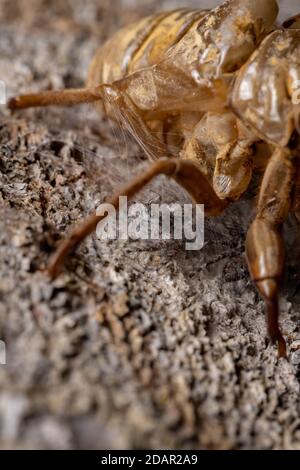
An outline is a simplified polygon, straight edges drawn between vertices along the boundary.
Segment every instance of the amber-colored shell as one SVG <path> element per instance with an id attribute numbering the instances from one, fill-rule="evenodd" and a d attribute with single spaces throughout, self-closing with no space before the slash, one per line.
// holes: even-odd
<path id="1" fill-rule="evenodd" d="M 98 49 L 90 66 L 87 81 L 88 86 L 92 86 L 104 83 L 112 83 L 141 68 L 158 63 L 164 59 L 169 49 L 173 46 L 177 44 L 180 40 L 195 23 L 207 13 L 207 10 L 197 10 L 179 9 L 146 17 L 121 29 L 110 39 L 102 46 Z"/>
<path id="2" fill-rule="evenodd" d="M 267 37 L 241 70 L 238 75 L 231 99 L 234 110 L 238 116 L 254 130 L 255 134 L 272 143 L 283 147 L 287 146 L 295 127 L 295 120 L 297 109 L 293 97 L 300 82 L 300 29 L 277 30 Z"/>
<path id="3" fill-rule="evenodd" d="M 155 177 L 162 174 L 172 178 L 187 191 L 195 202 L 205 204 L 205 214 L 210 216 L 219 214 L 233 201 L 239 199 L 248 187 L 254 168 L 265 167 L 257 203 L 257 214 L 248 232 L 246 243 L 246 252 L 250 274 L 265 301 L 267 311 L 269 335 L 273 341 L 277 341 L 279 357 L 286 357 L 286 345 L 278 324 L 278 290 L 284 264 L 284 249 L 281 227 L 290 210 L 299 211 L 300 177 L 299 165 L 300 125 L 300 15 L 287 20 L 281 28 L 276 23 L 278 9 L 277 0 L 229 0 L 212 10 L 194 10 L 182 9 L 150 16 L 120 30 L 97 51 L 90 67 L 86 89 L 54 91 L 14 98 L 8 103 L 11 109 L 58 104 L 73 104 L 93 102 L 110 117 L 126 128 L 154 162 L 150 167 L 109 200 L 113 207 L 119 208 L 119 195 L 132 197 Z M 57 250 L 48 268 L 50 275 L 54 277 L 66 255 L 82 240 L 95 229 L 101 217 L 95 214 L 84 221 Z"/>

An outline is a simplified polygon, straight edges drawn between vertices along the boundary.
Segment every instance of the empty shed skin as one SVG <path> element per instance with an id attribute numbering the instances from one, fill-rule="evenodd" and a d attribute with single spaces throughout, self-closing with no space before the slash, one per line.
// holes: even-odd
<path id="1" fill-rule="evenodd" d="M 142 68 L 154 65 L 164 60 L 167 52 L 171 47 L 178 43 L 183 36 L 188 32 L 191 27 L 207 14 L 208 10 L 190 10 L 181 8 L 177 10 L 165 12 L 147 17 L 140 20 L 123 28 L 114 35 L 102 46 L 97 50 L 90 66 L 87 83 L 90 86 L 94 86 L 100 83 L 113 83 Z M 111 51 L 115 51 L 112 58 Z"/>
<path id="2" fill-rule="evenodd" d="M 122 29 L 97 51 L 89 69 L 86 89 L 49 91 L 13 98 L 8 105 L 12 110 L 31 106 L 70 105 L 86 102 L 94 102 L 98 109 L 127 128 L 145 151 L 153 164 L 114 195 L 108 202 L 118 208 L 120 195 L 131 197 L 158 175 L 163 174 L 173 179 L 187 191 L 195 202 L 204 204 L 207 217 L 221 214 L 231 202 L 240 198 L 245 192 L 264 152 L 264 173 L 258 199 L 256 216 L 249 229 L 246 241 L 246 255 L 251 276 L 266 302 L 269 334 L 272 340 L 278 343 L 279 357 L 286 356 L 286 345 L 278 323 L 278 289 L 284 266 L 284 247 L 281 231 L 283 222 L 290 210 L 300 210 L 299 139 L 299 105 L 293 102 L 294 81 L 300 80 L 300 15 L 286 21 L 281 28 L 276 25 L 278 8 L 276 0 L 229 0 L 213 10 L 192 10 L 182 9 L 150 16 Z M 102 217 L 93 214 L 72 231 L 70 235 L 59 245 L 48 266 L 48 272 L 52 278 L 56 276 L 66 256 L 88 235 L 94 230 Z"/>

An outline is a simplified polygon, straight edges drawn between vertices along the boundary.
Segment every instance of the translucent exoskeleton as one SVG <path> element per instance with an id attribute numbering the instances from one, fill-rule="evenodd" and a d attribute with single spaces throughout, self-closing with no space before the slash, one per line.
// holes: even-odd
<path id="1" fill-rule="evenodd" d="M 286 345 L 278 323 L 278 289 L 284 266 L 284 248 L 281 231 L 283 223 L 289 211 L 300 212 L 299 144 L 300 124 L 300 106 L 296 86 L 300 84 L 300 15 L 288 20 L 280 27 L 276 22 L 278 7 L 276 0 L 229 0 L 213 10 L 196 10 L 180 9 L 147 17 L 119 31 L 97 51 L 89 70 L 86 89 L 49 91 L 12 98 L 9 103 L 11 110 L 33 106 L 70 105 L 93 101 L 98 109 L 124 126 L 136 139 L 152 161 L 149 168 L 115 194 L 109 201 L 117 208 L 120 194 L 131 197 L 158 175 L 166 174 L 187 190 L 195 202 L 204 204 L 206 216 L 218 215 L 233 201 L 239 199 L 246 190 L 259 161 L 264 161 L 264 173 L 258 199 L 256 216 L 249 229 L 246 241 L 246 254 L 251 276 L 266 303 L 269 333 L 272 340 L 277 343 L 280 358 L 286 355 Z M 101 217 L 93 214 L 74 229 L 66 239 L 61 242 L 49 263 L 48 271 L 52 278 L 56 276 L 66 255 L 94 230 Z"/>

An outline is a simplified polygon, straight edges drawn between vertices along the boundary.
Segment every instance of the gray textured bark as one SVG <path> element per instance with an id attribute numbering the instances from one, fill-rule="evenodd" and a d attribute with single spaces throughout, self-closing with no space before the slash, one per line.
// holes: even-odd
<path id="1" fill-rule="evenodd" d="M 159 448 L 300 448 L 299 377 L 300 356 L 298 248 L 299 230 L 293 218 L 288 221 L 286 231 L 289 259 L 281 303 L 281 321 L 290 352 L 290 361 L 277 359 L 276 348 L 268 344 L 262 302 L 249 279 L 244 257 L 244 240 L 253 205 L 249 197 L 230 208 L 224 216 L 206 223 L 205 248 L 197 253 L 185 251 L 182 243 L 177 241 L 127 242 L 99 242 L 92 236 L 73 255 L 62 275 L 51 284 L 38 269 L 45 264 L 57 239 L 61 238 L 71 225 L 88 213 L 120 183 L 128 180 L 147 160 L 128 137 L 125 150 L 123 137 L 89 106 L 74 109 L 29 110 L 11 115 L 2 108 L 0 118 L 1 229 L 0 337 L 7 345 L 7 364 L 0 366 L 0 434 L 2 448 Z M 89 62 L 97 46 L 122 24 L 158 8 L 160 1 L 94 1 L 51 2 L 46 0 L 0 2 L 0 77 L 7 85 L 9 94 L 52 87 L 79 86 L 83 84 Z M 186 196 L 164 178 L 160 178 L 138 197 L 139 202 L 184 200 Z M 284 17 L 290 8 L 298 9 L 294 2 L 285 2 Z M 205 1 L 185 1 L 186 5 L 208 5 Z M 164 1 L 164 7 L 172 7 L 180 1 Z"/>

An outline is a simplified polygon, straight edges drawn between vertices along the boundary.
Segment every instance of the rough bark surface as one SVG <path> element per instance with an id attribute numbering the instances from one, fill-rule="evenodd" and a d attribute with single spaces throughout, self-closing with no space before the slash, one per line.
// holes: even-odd
<path id="1" fill-rule="evenodd" d="M 281 322 L 290 352 L 289 360 L 277 359 L 276 348 L 267 342 L 263 303 L 249 279 L 244 256 L 245 233 L 253 212 L 251 196 L 237 203 L 221 217 L 206 222 L 205 248 L 198 252 L 187 252 L 179 241 L 128 241 L 100 242 L 92 236 L 72 256 L 61 276 L 53 284 L 40 272 L 57 240 L 63 237 L 69 227 L 91 211 L 122 182 L 127 180 L 148 162 L 137 146 L 87 105 L 74 109 L 51 108 L 42 110 L 29 110 L 11 115 L 2 106 L 0 117 L 0 271 L 0 339 L 6 342 L 8 364 L 0 366 L 0 432 L 2 448 L 241 448 L 300 448 L 300 415 L 299 382 L 300 373 L 299 288 L 299 227 L 291 217 L 285 229 L 289 258 L 282 293 Z M 75 1 L 21 0 L 11 2 L 1 0 L 0 5 L 0 78 L 6 83 L 9 95 L 54 87 L 82 86 L 89 62 L 97 46 L 121 25 L 161 7 L 161 0 Z M 160 178 L 136 199 L 144 202 L 185 200 L 185 194 L 164 178 Z M 295 2 L 285 2 L 283 16 L 289 16 L 289 8 L 297 9 Z M 162 3 L 165 9 L 181 2 L 169 0 Z M 209 5 L 204 1 L 185 1 L 187 5 Z"/>

